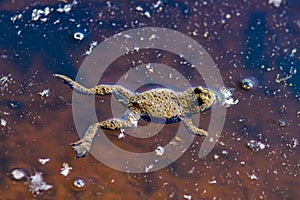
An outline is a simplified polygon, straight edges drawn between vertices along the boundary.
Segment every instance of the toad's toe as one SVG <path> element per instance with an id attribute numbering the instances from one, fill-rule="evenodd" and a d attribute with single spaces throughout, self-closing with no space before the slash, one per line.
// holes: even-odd
<path id="1" fill-rule="evenodd" d="M 83 143 L 83 140 L 78 140 L 80 141 L 77 141 L 73 143 L 69 144 L 73 147 L 77 146 Z"/>
<path id="2" fill-rule="evenodd" d="M 76 154 L 76 158 L 78 158 L 85 157 L 88 153 L 90 149 L 91 144 L 90 143 L 85 141 L 80 140 L 76 142 L 71 144 L 71 145 L 74 149 Z"/>

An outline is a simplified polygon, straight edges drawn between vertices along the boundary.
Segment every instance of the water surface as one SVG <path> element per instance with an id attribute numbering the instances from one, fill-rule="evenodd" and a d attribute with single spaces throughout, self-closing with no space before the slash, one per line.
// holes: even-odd
<path id="1" fill-rule="evenodd" d="M 300 168 L 299 137 L 300 114 L 299 95 L 299 60 L 300 4 L 296 1 L 284 1 L 277 7 L 267 1 L 160 1 L 151 3 L 144 1 L 127 1 L 101 2 L 88 0 L 75 2 L 51 1 L 40 3 L 34 1 L 18 2 L 0 1 L 0 81 L 0 118 L 6 122 L 1 125 L 0 144 L 0 181 L 1 199 L 98 199 L 186 199 L 190 198 L 195 199 L 299 199 L 300 193 L 298 189 Z M 101 42 L 115 34 L 130 29 L 148 26 L 163 27 L 179 31 L 191 37 L 201 44 L 213 58 L 219 69 L 226 87 L 232 88 L 234 97 L 239 103 L 228 108 L 225 125 L 218 142 L 210 154 L 201 160 L 197 157 L 203 138 L 197 137 L 189 149 L 175 162 L 163 169 L 151 173 L 135 174 L 120 172 L 105 166 L 90 155 L 82 159 L 75 159 L 73 150 L 69 144 L 79 139 L 75 127 L 72 114 L 72 91 L 59 80 L 53 77 L 52 73 L 62 73 L 74 78 L 93 41 Z M 101 83 L 115 84 L 125 72 L 138 64 L 156 61 L 174 67 L 188 78 L 193 86 L 203 82 L 197 73 L 186 64 L 174 61 L 176 57 L 165 52 L 163 58 L 155 58 L 155 53 L 142 52 L 125 56 L 110 65 L 101 79 Z M 117 132 L 105 131 L 110 140 L 121 148 L 136 152 L 147 152 L 156 147 L 157 141 L 162 145 L 167 144 L 177 130 L 179 123 L 166 125 L 159 135 L 144 140 L 128 136 L 121 140 L 117 138 Z M 14 181 L 9 174 L 15 168 L 24 168 L 30 176 L 37 172 L 42 172 L 44 181 L 54 187 L 37 195 L 29 191 L 29 181 Z M 110 117 L 110 97 L 96 97 L 97 111 L 102 114 L 98 118 L 102 120 Z M 43 9 L 47 7 L 53 10 L 47 15 L 43 15 L 35 21 L 32 17 L 33 9 Z M 266 145 L 265 149 L 254 151 L 248 148 L 247 143 L 251 140 L 259 141 Z M 242 89 L 239 84 L 245 77 L 254 80 L 254 87 L 248 91 Z M 63 162 L 67 162 L 73 168 L 67 178 L 59 174 Z M 77 178 L 86 179 L 86 185 L 83 189 L 74 188 L 71 183 Z M 201 127 L 206 128 L 209 122 L 210 111 L 201 116 Z M 73 34 L 78 31 L 84 33 L 85 38 L 81 41 L 74 40 Z M 72 5 L 69 12 L 57 12 L 57 8 L 62 8 L 67 4 Z M 37 160 L 41 158 L 51 158 L 44 166 Z M 49 89 L 49 95 L 40 96 L 40 92 Z M 149 85 L 139 90 L 156 87 Z"/>

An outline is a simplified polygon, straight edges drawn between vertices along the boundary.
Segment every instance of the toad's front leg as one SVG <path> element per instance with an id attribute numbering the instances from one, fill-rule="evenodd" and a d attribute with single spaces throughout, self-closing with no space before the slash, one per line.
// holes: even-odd
<path id="1" fill-rule="evenodd" d="M 181 119 L 183 122 L 187 130 L 191 133 L 196 135 L 207 136 L 208 136 L 207 130 L 206 132 L 204 129 L 201 129 L 195 126 L 192 121 L 191 118 L 187 117 L 181 117 Z"/>

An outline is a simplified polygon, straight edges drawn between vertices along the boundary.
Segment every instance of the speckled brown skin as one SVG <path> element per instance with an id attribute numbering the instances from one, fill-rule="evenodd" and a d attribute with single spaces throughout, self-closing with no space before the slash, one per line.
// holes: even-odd
<path id="1" fill-rule="evenodd" d="M 208 132 L 193 125 L 190 115 L 203 111 L 211 106 L 216 100 L 215 93 L 208 89 L 205 89 L 201 86 L 189 88 L 189 89 L 183 92 L 176 92 L 170 89 L 162 88 L 148 90 L 141 93 L 135 93 L 119 85 L 98 85 L 92 88 L 86 88 L 66 76 L 58 74 L 53 75 L 62 79 L 73 88 L 76 92 L 88 95 L 101 95 L 114 94 L 120 103 L 122 103 L 127 109 L 121 119 L 110 119 L 100 122 L 91 125 L 85 133 L 81 140 L 71 144 L 76 152 L 76 157 L 84 157 L 90 149 L 92 141 L 98 129 L 99 128 L 115 130 L 135 126 L 142 115 L 146 115 L 150 117 L 166 119 L 177 118 L 183 122 L 188 131 L 194 134 L 208 136 Z"/>

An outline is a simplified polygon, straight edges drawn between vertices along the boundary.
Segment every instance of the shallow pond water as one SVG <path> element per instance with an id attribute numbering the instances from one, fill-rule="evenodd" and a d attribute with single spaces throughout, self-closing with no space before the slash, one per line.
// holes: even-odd
<path id="1" fill-rule="evenodd" d="M 300 151 L 299 146 L 300 134 L 299 130 L 300 124 L 299 83 L 300 3 L 292 0 L 280 1 L 265 0 L 243 1 L 173 1 L 165 0 L 149 2 L 145 1 L 45 1 L 41 3 L 33 1 L 20 2 L 10 1 L 0 1 L 0 78 L 0 145 L 0 199 L 191 199 L 299 199 Z M 198 153 L 204 138 L 196 137 L 190 146 L 179 159 L 162 169 L 147 173 L 126 173 L 111 168 L 100 162 L 91 155 L 78 159 L 74 159 L 75 153 L 69 144 L 79 139 L 72 115 L 72 90 L 60 80 L 51 75 L 58 72 L 74 78 L 85 58 L 92 52 L 94 47 L 113 35 L 127 30 L 149 26 L 166 28 L 178 31 L 191 37 L 204 47 L 213 59 L 219 69 L 226 87 L 232 89 L 233 98 L 238 100 L 237 104 L 228 107 L 224 127 L 218 141 L 212 150 L 206 157 L 199 159 Z M 129 70 L 139 65 L 156 62 L 170 66 L 185 77 L 191 85 L 204 84 L 199 74 L 179 56 L 168 52 L 145 50 L 141 50 L 122 56 L 107 67 L 99 83 L 114 84 Z M 179 122 L 165 125 L 158 135 L 148 138 L 138 138 L 125 134 L 125 138 L 118 138 L 119 131 L 104 131 L 108 138 L 117 146 L 126 150 L 139 153 L 153 151 L 158 145 L 164 146 L 174 137 L 179 126 Z M 96 110 L 99 121 L 111 117 L 110 96 L 96 96 Z M 212 111 L 208 110 L 201 115 L 200 127 L 207 128 Z M 244 90 L 240 83 L 245 79 L 252 79 L 253 85 L 250 90 Z M 151 76 L 171 76 L 163 74 L 150 67 L 148 71 Z M 13 175 L 19 168 L 26 178 L 18 180 Z M 155 84 L 148 84 L 137 89 L 141 91 L 160 86 Z M 172 79 L 174 88 L 183 83 L 174 76 Z M 82 33 L 84 37 L 81 41 L 73 38 L 76 32 Z M 61 174 L 61 168 L 69 169 L 70 173 L 65 176 Z M 148 122 L 142 121 L 138 125 L 147 127 Z M 38 159 L 51 159 L 44 163 Z"/>

